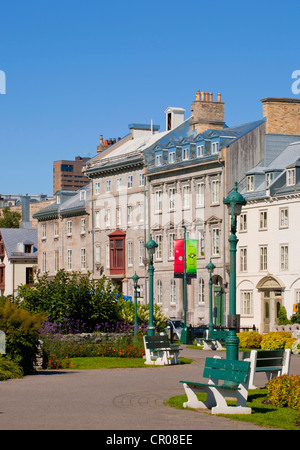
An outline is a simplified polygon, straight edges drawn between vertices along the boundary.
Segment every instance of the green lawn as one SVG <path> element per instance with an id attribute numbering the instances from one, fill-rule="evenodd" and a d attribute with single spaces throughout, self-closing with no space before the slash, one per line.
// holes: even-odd
<path id="1" fill-rule="evenodd" d="M 256 390 L 249 390 L 247 406 L 252 407 L 252 414 L 246 414 L 235 415 L 231 414 L 222 416 L 235 420 L 254 423 L 260 426 L 265 427 L 278 428 L 292 430 L 300 430 L 300 417 L 297 411 L 290 408 L 282 408 L 263 403 L 267 398 L 267 389 L 258 389 Z M 183 402 L 187 402 L 187 396 L 185 394 L 178 396 L 172 397 L 165 403 L 170 406 L 183 409 Z M 199 400 L 205 400 L 205 394 L 198 393 Z"/>
<path id="2" fill-rule="evenodd" d="M 162 366 L 149 365 L 145 365 L 145 359 L 141 358 L 130 358 L 108 357 L 79 357 L 77 358 L 70 358 L 69 361 L 71 369 L 86 369 L 125 368 L 148 367 L 160 367 Z M 182 364 L 188 364 L 192 362 L 192 360 L 187 358 L 179 358 Z"/>

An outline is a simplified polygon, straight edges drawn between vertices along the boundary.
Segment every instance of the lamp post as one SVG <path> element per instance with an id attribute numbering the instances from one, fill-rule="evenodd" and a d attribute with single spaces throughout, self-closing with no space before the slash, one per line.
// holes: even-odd
<path id="1" fill-rule="evenodd" d="M 135 311 L 134 330 L 134 338 L 136 339 L 138 334 L 138 330 L 137 313 L 137 289 L 139 277 L 135 271 L 135 273 L 132 278 L 134 283 L 134 299 Z"/>
<path id="2" fill-rule="evenodd" d="M 242 206 L 247 203 L 246 199 L 237 191 L 237 182 L 235 182 L 234 190 L 225 198 L 223 198 L 223 203 L 228 206 L 228 211 L 231 216 L 231 233 L 229 238 L 230 248 L 230 269 L 229 292 L 229 306 L 228 325 L 229 331 L 226 340 L 226 359 L 238 360 L 238 347 L 239 339 L 236 335 L 236 330 L 239 326 L 239 315 L 236 314 L 236 258 L 237 244 L 238 240 L 236 236 L 237 228 L 236 230 L 237 217 L 241 212 Z"/>
<path id="3" fill-rule="evenodd" d="M 211 260 L 210 261 L 206 267 L 208 270 L 210 275 L 209 284 L 209 322 L 208 326 L 209 334 L 213 331 L 213 314 L 212 309 L 213 311 L 212 290 L 212 275 L 214 268 L 215 270 L 215 265 L 213 264 Z"/>
<path id="4" fill-rule="evenodd" d="M 150 336 L 154 336 L 154 331 L 155 329 L 153 321 L 153 277 L 154 273 L 153 258 L 153 254 L 155 250 L 155 248 L 159 246 L 158 245 L 152 238 L 151 234 L 150 233 L 150 238 L 146 244 L 144 244 L 145 248 L 148 250 L 149 254 L 149 264 L 148 268 L 149 276 L 149 314 L 148 335 Z"/>
<path id="5" fill-rule="evenodd" d="M 181 333 L 180 342 L 183 344 L 188 344 L 188 333 L 186 320 L 187 306 L 187 285 L 186 264 L 186 226 L 184 226 L 184 275 L 183 282 L 184 302 L 184 326 Z"/>

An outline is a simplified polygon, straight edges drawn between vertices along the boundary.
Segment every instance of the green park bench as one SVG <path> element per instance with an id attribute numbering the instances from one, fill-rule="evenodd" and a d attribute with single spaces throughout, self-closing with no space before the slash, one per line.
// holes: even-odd
<path id="1" fill-rule="evenodd" d="M 250 367 L 250 361 L 228 360 L 216 357 L 214 358 L 206 358 L 205 365 L 203 373 L 203 377 L 209 379 L 208 383 L 204 383 L 188 381 L 182 381 L 188 400 L 187 402 L 183 403 L 183 407 L 200 408 L 210 409 L 212 414 L 251 414 L 251 408 L 246 406 L 248 394 L 248 390 Z M 207 399 L 203 401 L 198 400 L 196 392 L 203 392 L 207 393 Z M 227 404 L 228 397 L 236 399 L 236 405 L 232 406 Z"/>
<path id="2" fill-rule="evenodd" d="M 208 333 L 207 337 L 201 338 L 196 338 L 195 341 L 198 346 L 204 345 L 203 349 L 206 350 L 222 350 L 224 345 L 226 341 L 226 338 L 228 334 L 228 330 L 212 330 L 212 331 L 206 333 Z"/>
<path id="3" fill-rule="evenodd" d="M 174 364 L 179 364 L 180 362 L 178 359 L 179 353 L 181 349 L 178 345 L 170 344 L 168 337 L 164 334 L 159 334 L 152 336 L 144 336 L 144 341 L 145 353 L 146 359 L 145 364 L 165 365 Z"/>
<path id="4" fill-rule="evenodd" d="M 285 350 L 268 350 L 256 351 L 258 350 L 244 351 L 242 354 L 242 359 L 250 361 L 251 367 L 250 373 L 249 388 L 252 389 L 258 389 L 254 384 L 255 373 L 260 372 L 265 372 L 268 380 L 274 377 L 289 373 L 291 354 L 290 348 Z"/>

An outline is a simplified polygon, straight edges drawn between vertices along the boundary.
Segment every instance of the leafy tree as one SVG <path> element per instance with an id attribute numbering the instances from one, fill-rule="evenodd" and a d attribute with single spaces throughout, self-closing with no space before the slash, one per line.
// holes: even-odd
<path id="1" fill-rule="evenodd" d="M 11 211 L 9 207 L 6 207 L 2 209 L 1 214 L 2 212 L 2 217 L 0 217 L 0 228 L 19 228 L 19 223 L 22 217 L 20 213 L 16 211 Z"/>
<path id="2" fill-rule="evenodd" d="M 90 275 L 83 275 L 79 272 L 67 272 L 62 268 L 53 279 L 48 279 L 48 274 L 36 275 L 33 286 L 19 285 L 18 291 L 17 300 L 22 307 L 28 310 L 32 313 L 38 313 L 45 312 L 49 320 L 53 323 L 62 322 L 67 317 L 74 321 L 80 321 L 85 323 L 87 327 L 93 327 L 99 322 L 104 320 L 109 322 L 118 319 L 116 296 L 119 294 L 117 287 L 113 286 L 111 281 L 104 276 L 98 280 L 91 279 Z"/>

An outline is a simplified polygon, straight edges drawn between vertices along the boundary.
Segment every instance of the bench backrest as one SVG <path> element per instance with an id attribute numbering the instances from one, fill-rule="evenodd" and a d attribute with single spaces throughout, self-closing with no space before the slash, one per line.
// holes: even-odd
<path id="1" fill-rule="evenodd" d="M 169 348 L 170 346 L 169 340 L 167 336 L 165 335 L 156 335 L 152 336 L 144 336 L 144 338 L 145 348 L 150 350 L 155 349 L 165 348 Z"/>
<path id="2" fill-rule="evenodd" d="M 208 335 L 209 339 L 220 339 L 225 340 L 228 334 L 228 331 L 226 330 L 214 330 L 208 333 L 210 334 Z"/>
<path id="3" fill-rule="evenodd" d="M 264 367 L 281 367 L 283 363 L 284 355 L 285 350 L 266 350 L 262 351 L 257 351 L 257 355 L 256 366 L 257 368 Z M 245 351 L 242 355 L 242 359 L 250 358 L 250 351 Z"/>
<path id="4" fill-rule="evenodd" d="M 233 382 L 237 384 L 242 383 L 246 383 L 248 380 L 250 368 L 250 362 L 246 361 L 233 360 L 229 360 L 218 358 L 206 358 L 205 366 L 203 374 L 204 377 L 212 379 L 217 379 L 225 381 L 229 381 Z"/>

